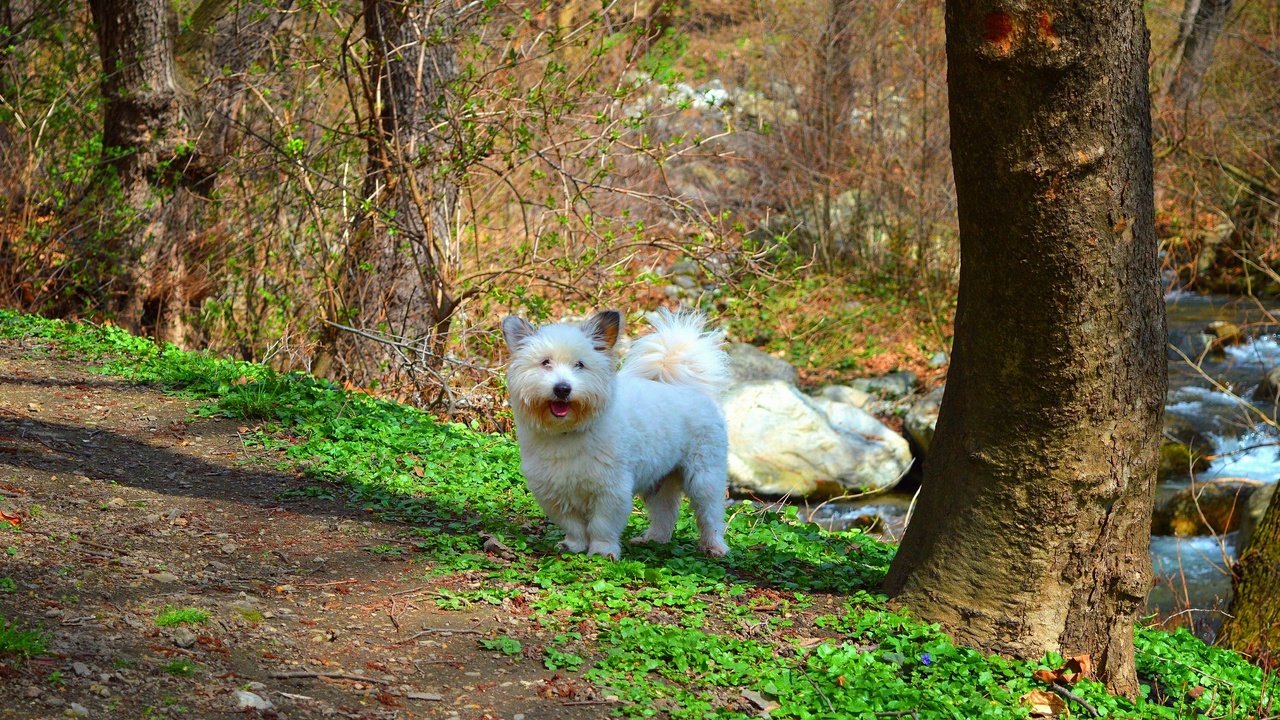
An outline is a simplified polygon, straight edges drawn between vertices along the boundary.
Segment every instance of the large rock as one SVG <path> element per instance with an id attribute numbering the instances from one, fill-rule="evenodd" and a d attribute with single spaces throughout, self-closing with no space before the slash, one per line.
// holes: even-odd
<path id="1" fill-rule="evenodd" d="M 939 386 L 915 401 L 909 409 L 904 418 L 904 428 L 907 434 L 915 443 L 922 453 L 927 453 L 932 443 L 945 387 Z"/>
<path id="2" fill-rule="evenodd" d="M 1210 464 L 1205 453 L 1199 453 L 1185 443 L 1166 438 L 1162 441 L 1158 471 L 1159 479 L 1176 478 L 1184 478 L 1202 472 L 1208 468 Z"/>
<path id="3" fill-rule="evenodd" d="M 1275 494 L 1276 482 L 1263 485 L 1252 494 L 1247 501 L 1239 523 L 1236 548 L 1239 552 L 1246 548 Z"/>
<path id="4" fill-rule="evenodd" d="M 912 460 L 906 440 L 860 408 L 825 398 L 809 399 L 784 380 L 739 384 L 727 393 L 723 403 L 727 420 L 730 444 L 729 471 L 731 489 L 741 492 L 781 496 L 837 495 L 852 492 L 875 492 L 891 488 L 910 466 Z"/>
<path id="5" fill-rule="evenodd" d="M 1241 478 L 1222 478 L 1195 483 L 1175 492 L 1157 504 L 1152 517 L 1152 534 L 1185 537 L 1214 534 L 1223 534 L 1237 529 L 1241 524 L 1248 501 L 1261 485 L 1259 481 Z"/>
<path id="6" fill-rule="evenodd" d="M 914 392 L 917 379 L 915 373 L 908 371 L 899 371 L 878 377 L 854 379 L 851 384 L 854 388 L 885 399 L 894 400 L 903 398 Z"/>
<path id="7" fill-rule="evenodd" d="M 783 360 L 775 357 L 747 343 L 732 343 L 726 349 L 730 359 L 730 368 L 735 383 L 742 383 L 779 380 L 794 385 L 798 379 L 798 373 L 795 367 Z"/>

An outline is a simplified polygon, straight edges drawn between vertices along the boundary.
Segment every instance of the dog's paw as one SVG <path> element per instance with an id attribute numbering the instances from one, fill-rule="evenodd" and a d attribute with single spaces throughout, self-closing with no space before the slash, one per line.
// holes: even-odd
<path id="1" fill-rule="evenodd" d="M 630 543 L 637 544 L 666 543 L 670 541 L 670 537 L 661 537 L 654 534 L 650 531 L 648 531 L 643 534 L 635 537 L 630 540 Z"/>
<path id="2" fill-rule="evenodd" d="M 621 555 L 621 549 L 619 545 L 615 543 L 610 544 L 602 543 L 592 543 L 588 551 L 588 555 L 598 555 L 615 561 L 619 559 Z"/>
<path id="3" fill-rule="evenodd" d="M 584 552 L 587 548 L 586 543 L 578 542 L 572 542 L 568 540 L 558 542 L 556 548 L 563 552 L 577 554 Z"/>
<path id="4" fill-rule="evenodd" d="M 729 552 L 729 548 L 722 540 L 713 540 L 709 541 L 705 540 L 699 543 L 699 549 L 706 555 L 710 557 L 725 557 Z"/>

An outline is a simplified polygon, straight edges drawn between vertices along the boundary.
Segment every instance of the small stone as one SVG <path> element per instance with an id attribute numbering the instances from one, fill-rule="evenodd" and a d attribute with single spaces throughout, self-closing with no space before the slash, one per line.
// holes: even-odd
<path id="1" fill-rule="evenodd" d="M 231 554 L 235 553 L 238 549 L 238 545 L 234 543 L 227 543 L 222 545 L 220 549 L 224 554 Z"/>
<path id="2" fill-rule="evenodd" d="M 64 705 L 66 701 L 59 697 L 51 695 L 47 695 L 43 699 L 44 704 L 51 706 L 59 706 Z"/>
<path id="3" fill-rule="evenodd" d="M 163 583 L 177 583 L 181 582 L 179 578 L 172 573 L 164 571 L 153 573 L 147 577 L 156 582 Z"/>
<path id="4" fill-rule="evenodd" d="M 42 690 L 38 687 L 34 686 L 27 686 L 24 691 L 24 697 L 28 699 L 33 699 L 38 698 L 42 694 Z"/>
<path id="5" fill-rule="evenodd" d="M 71 666 L 72 670 L 77 676 L 84 677 L 90 677 L 91 671 L 87 665 L 81 662 L 73 662 Z"/>
<path id="6" fill-rule="evenodd" d="M 237 707 L 241 710 L 249 709 L 262 710 L 264 711 L 273 709 L 273 704 L 268 700 L 254 693 L 242 690 L 235 690 L 234 695 L 237 703 Z"/>
<path id="7" fill-rule="evenodd" d="M 121 509 L 129 506 L 126 500 L 117 496 L 109 499 L 106 504 L 107 508 L 114 509 Z"/>
<path id="8" fill-rule="evenodd" d="M 180 627 L 173 632 L 173 641 L 176 646 L 180 648 L 190 648 L 196 643 L 197 637 L 192 631 L 186 628 Z"/>
<path id="9" fill-rule="evenodd" d="M 56 608 L 47 610 L 43 613 L 45 618 L 56 618 L 61 617 L 63 613 L 62 610 Z"/>
<path id="10" fill-rule="evenodd" d="M 78 703 L 72 702 L 69 707 L 69 713 L 75 717 L 89 717 L 89 710 L 84 706 Z"/>
<path id="11" fill-rule="evenodd" d="M 256 692 L 262 692 L 267 690 L 267 686 L 263 683 L 258 681 L 252 681 L 245 686 L 248 690 Z"/>
<path id="12" fill-rule="evenodd" d="M 407 698 L 412 700 L 433 701 L 443 701 L 443 696 L 437 693 L 425 692 L 410 692 L 406 694 Z"/>

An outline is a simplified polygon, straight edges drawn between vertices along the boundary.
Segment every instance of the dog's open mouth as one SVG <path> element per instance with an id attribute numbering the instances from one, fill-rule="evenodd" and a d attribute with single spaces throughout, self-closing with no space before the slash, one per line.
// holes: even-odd
<path id="1" fill-rule="evenodd" d="M 549 405 L 551 414 L 555 417 L 560 418 L 566 417 L 569 413 L 572 405 L 568 402 L 558 401 L 551 401 Z"/>

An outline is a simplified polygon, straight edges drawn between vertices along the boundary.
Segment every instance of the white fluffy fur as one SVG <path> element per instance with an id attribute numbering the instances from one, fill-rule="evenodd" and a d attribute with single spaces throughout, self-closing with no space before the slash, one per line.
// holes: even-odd
<path id="1" fill-rule="evenodd" d="M 650 518 L 649 531 L 632 542 L 669 542 L 678 516 L 682 494 L 688 494 L 700 527 L 700 548 L 710 556 L 723 556 L 728 550 L 723 538 L 728 445 L 724 419 L 716 398 L 729 379 L 727 357 L 721 348 L 722 335 L 705 331 L 703 316 L 662 311 L 649 316 L 655 331 L 634 342 L 620 370 L 613 352 L 623 324 L 620 314 L 606 310 L 579 325 L 557 324 L 536 329 L 516 317 L 505 318 L 503 328 L 511 354 L 507 377 L 524 472 L 537 503 L 565 533 L 562 549 L 619 558 L 621 533 L 631 512 L 633 495 L 642 495 Z"/>

